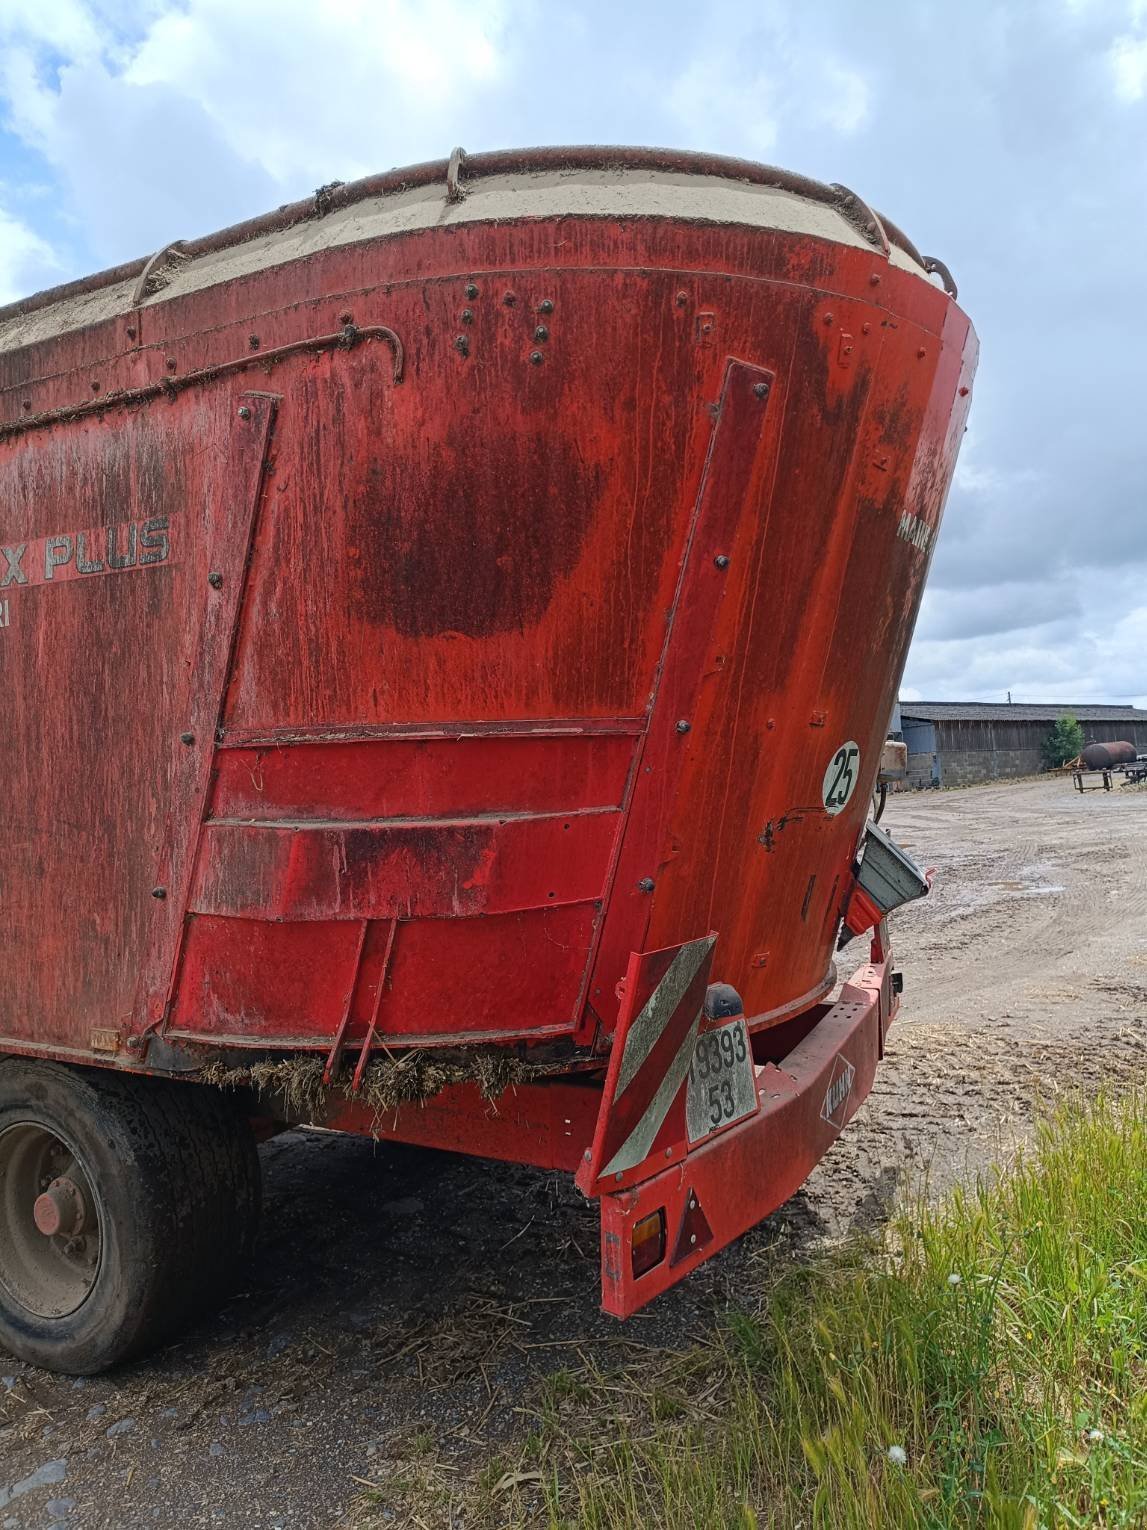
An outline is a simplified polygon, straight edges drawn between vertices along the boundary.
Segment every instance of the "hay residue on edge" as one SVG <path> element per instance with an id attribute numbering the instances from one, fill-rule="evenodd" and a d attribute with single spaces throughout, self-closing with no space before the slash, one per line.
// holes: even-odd
<path id="1" fill-rule="evenodd" d="M 325 1115 L 331 1092 L 339 1091 L 349 1098 L 366 1103 L 379 1115 L 404 1104 L 427 1102 L 449 1084 L 475 1081 L 483 1098 L 493 1103 L 513 1085 L 569 1071 L 569 1061 L 537 1061 L 524 1059 L 504 1048 L 489 1046 L 447 1052 L 420 1048 L 374 1058 L 365 1070 L 358 1091 L 351 1091 L 349 1070 L 345 1070 L 328 1086 L 323 1083 L 325 1062 L 321 1057 L 301 1056 L 232 1067 L 213 1061 L 199 1074 L 203 1082 L 226 1088 L 250 1088 L 281 1101 L 286 1117 L 304 1121 Z"/>

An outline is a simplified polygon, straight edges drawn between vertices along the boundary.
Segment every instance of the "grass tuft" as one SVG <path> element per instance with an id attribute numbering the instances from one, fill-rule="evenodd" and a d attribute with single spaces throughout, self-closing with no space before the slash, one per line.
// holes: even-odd
<path id="1" fill-rule="evenodd" d="M 541 1502 L 519 1504 L 521 1522 L 604 1530 L 654 1525 L 669 1527 L 787 1526 L 815 1530 L 870 1530 L 874 1526 L 1031 1530 L 1147 1526 L 1147 1094 L 1063 1110 L 1041 1127 L 1035 1145 L 1009 1169 L 933 1208 L 922 1201 L 898 1216 L 882 1244 L 860 1242 L 774 1278 L 757 1302 L 730 1313 L 713 1336 L 688 1351 L 613 1373 L 562 1374 L 543 1404 Z"/>

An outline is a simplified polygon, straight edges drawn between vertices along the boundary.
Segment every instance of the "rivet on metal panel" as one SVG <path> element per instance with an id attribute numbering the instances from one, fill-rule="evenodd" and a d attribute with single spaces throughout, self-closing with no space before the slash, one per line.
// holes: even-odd
<path id="1" fill-rule="evenodd" d="M 94 378 L 91 383 L 91 388 L 94 393 L 98 393 L 100 389 L 100 382 Z"/>
<path id="2" fill-rule="evenodd" d="M 869 280 L 869 284 L 874 287 L 880 284 L 881 276 L 877 273 L 874 272 L 870 274 Z"/>
<path id="3" fill-rule="evenodd" d="M 250 349 L 254 350 L 258 350 L 261 344 L 260 337 L 256 334 L 251 334 L 248 338 L 248 344 Z"/>
<path id="4" fill-rule="evenodd" d="M 827 713 L 823 710 L 815 710 L 810 717 L 810 726 L 815 727 L 821 727 L 825 726 L 827 718 Z"/>
<path id="5" fill-rule="evenodd" d="M 468 282 L 465 288 L 465 294 L 468 299 L 473 299 L 479 297 L 479 289 L 476 283 Z"/>
<path id="6" fill-rule="evenodd" d="M 511 307 L 515 305 L 517 300 L 516 294 L 511 291 L 507 291 L 503 297 L 503 302 L 506 306 Z"/>
<path id="7" fill-rule="evenodd" d="M 917 358 L 922 359 L 926 356 L 927 352 L 925 347 L 922 346 L 917 349 Z"/>
<path id="8" fill-rule="evenodd" d="M 758 382 L 753 389 L 754 395 L 761 400 L 767 399 L 770 391 L 769 384 L 765 382 Z"/>
<path id="9" fill-rule="evenodd" d="M 843 368 L 851 367 L 851 358 L 854 348 L 852 335 L 842 331 L 839 338 L 838 351 L 838 365 Z"/>
<path id="10" fill-rule="evenodd" d="M 970 390 L 966 385 L 960 387 L 958 391 L 960 397 L 966 397 Z"/>
<path id="11" fill-rule="evenodd" d="M 691 731 L 691 725 L 687 720 L 681 719 L 676 724 L 676 730 L 678 734 L 684 735 Z"/>
<path id="12" fill-rule="evenodd" d="M 679 290 L 675 296 L 675 302 L 677 307 L 684 307 L 688 301 L 688 295 L 684 290 Z"/>
<path id="13" fill-rule="evenodd" d="M 189 746 L 193 744 L 195 740 L 195 735 L 191 732 L 183 732 L 180 736 L 181 743 Z"/>
<path id="14" fill-rule="evenodd" d="M 24 400 L 22 403 L 22 409 L 26 412 L 30 412 L 32 408 L 32 404 L 30 400 Z"/>
<path id="15" fill-rule="evenodd" d="M 862 334 L 867 335 L 871 332 L 871 325 L 868 321 L 862 324 Z"/>
<path id="16" fill-rule="evenodd" d="M 539 342 L 544 342 L 548 340 L 549 336 L 549 331 L 547 327 L 543 325 L 538 325 L 534 332 L 534 339 Z"/>
<path id="17" fill-rule="evenodd" d="M 469 338 L 464 334 L 460 334 L 455 338 L 454 347 L 464 358 L 469 355 Z"/>
<path id="18" fill-rule="evenodd" d="M 249 420 L 251 416 L 251 411 L 249 407 L 244 405 L 238 409 L 238 417 L 242 420 Z"/>
<path id="19" fill-rule="evenodd" d="M 173 357 L 168 357 L 166 360 L 166 366 L 169 371 L 175 371 L 177 367 L 177 360 Z"/>
<path id="20" fill-rule="evenodd" d="M 339 324 L 344 327 L 353 323 L 353 314 L 350 311 L 339 313 L 338 320 Z"/>
<path id="21" fill-rule="evenodd" d="M 538 311 L 543 314 L 547 315 L 552 313 L 554 309 L 554 302 L 550 299 L 546 298 L 541 301 L 538 306 Z"/>
<path id="22" fill-rule="evenodd" d="M 637 885 L 639 890 L 648 893 L 653 891 L 655 887 L 654 880 L 648 876 L 639 880 Z"/>
<path id="23" fill-rule="evenodd" d="M 154 899 L 162 901 L 167 898 L 167 891 L 165 887 L 160 886 L 152 889 L 151 895 Z"/>
<path id="24" fill-rule="evenodd" d="M 774 731 L 776 724 L 774 718 L 768 718 L 765 725 L 767 731 Z"/>
<path id="25" fill-rule="evenodd" d="M 757 969 L 763 968 L 768 964 L 769 954 L 768 949 L 754 953 L 750 960 L 750 967 Z"/>
<path id="26" fill-rule="evenodd" d="M 823 315 L 823 323 L 827 326 L 831 326 L 834 321 L 834 315 L 830 312 Z"/>
<path id="27" fill-rule="evenodd" d="M 473 320 L 473 311 L 467 307 L 466 309 L 462 310 L 460 317 L 462 322 L 469 325 Z"/>
<path id="28" fill-rule="evenodd" d="M 136 330 L 134 326 L 128 326 L 125 331 L 127 339 L 134 341 L 136 337 Z"/>
<path id="29" fill-rule="evenodd" d="M 730 560 L 728 556 L 723 554 L 719 554 L 714 557 L 714 563 L 717 568 L 721 570 L 727 569 L 730 564 Z"/>
<path id="30" fill-rule="evenodd" d="M 714 333 L 716 325 L 716 316 L 711 310 L 696 314 L 696 336 L 699 342 L 706 343 L 710 341 Z"/>
<path id="31" fill-rule="evenodd" d="M 219 572 L 213 571 L 208 574 L 207 579 L 209 584 L 212 588 L 217 590 L 221 588 L 223 583 L 223 575 Z"/>
<path id="32" fill-rule="evenodd" d="M 536 350 L 530 353 L 530 363 L 536 365 L 540 365 L 544 359 L 542 352 Z"/>

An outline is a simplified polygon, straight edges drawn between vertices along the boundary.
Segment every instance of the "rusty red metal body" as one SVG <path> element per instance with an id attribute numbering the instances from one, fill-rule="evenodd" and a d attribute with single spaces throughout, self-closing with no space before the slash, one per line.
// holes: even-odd
<path id="1" fill-rule="evenodd" d="M 607 1260 L 654 1200 L 679 1222 L 690 1193 L 701 1200 L 711 1253 L 790 1193 L 840 1126 L 816 1114 L 837 1056 L 850 1056 L 849 1112 L 865 1093 L 891 1011 L 883 960 L 825 1007 L 854 860 L 967 409 L 977 344 L 966 317 L 905 239 L 846 192 L 735 162 L 602 149 L 473 158 L 384 177 L 0 312 L 0 645 L 9 808 L 0 929 L 0 1050 L 138 1070 L 194 1073 L 209 1058 L 311 1052 L 325 1059 L 333 1125 L 574 1170 L 598 1193 L 616 1058 L 648 960 L 715 936 L 705 973 L 736 988 L 753 1042 L 760 1110 L 693 1149 L 667 1112 L 663 1166 L 635 1165 L 603 1199 Z M 569 1062 L 567 1078 L 523 1084 L 494 1110 L 465 1082 L 381 1120 L 348 1087 L 373 1056 L 481 1043 Z M 624 1271 L 605 1280 L 609 1309 L 628 1312 L 638 1298 Z M 665 1035 L 696 1037 L 693 993 Z M 696 1263 L 695 1251 L 663 1266 L 648 1294 Z"/>

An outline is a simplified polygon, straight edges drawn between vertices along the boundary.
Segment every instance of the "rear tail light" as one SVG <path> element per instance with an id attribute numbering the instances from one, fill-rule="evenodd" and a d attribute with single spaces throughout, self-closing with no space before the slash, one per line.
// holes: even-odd
<path id="1" fill-rule="evenodd" d="M 666 1222 L 663 1208 L 635 1223 L 632 1236 L 632 1269 L 634 1278 L 641 1276 L 663 1261 L 665 1256 L 666 1244 Z"/>

